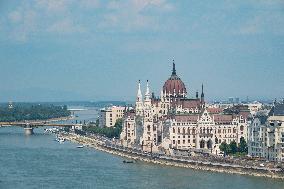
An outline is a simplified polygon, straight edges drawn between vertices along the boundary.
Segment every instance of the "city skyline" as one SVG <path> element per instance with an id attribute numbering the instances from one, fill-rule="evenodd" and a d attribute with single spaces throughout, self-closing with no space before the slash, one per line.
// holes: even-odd
<path id="1" fill-rule="evenodd" d="M 0 83 L 0 101 L 40 101 L 101 100 L 131 100 L 135 99 L 138 80 L 142 80 L 142 89 L 145 94 L 146 80 L 149 80 L 152 91 L 159 95 L 164 82 L 170 75 L 173 58 L 176 64 L 177 73 L 185 83 L 190 97 L 194 97 L 196 91 L 201 91 L 201 84 L 204 84 L 205 100 L 224 99 L 233 96 L 244 100 L 248 95 L 250 99 L 278 99 L 283 98 L 284 87 L 280 84 L 284 83 L 283 71 L 284 67 L 284 38 L 284 4 L 280 1 L 247 1 L 237 2 L 219 1 L 214 4 L 209 2 L 152 0 L 138 1 L 69 1 L 56 1 L 1 1 L 0 6 L 1 13 L 0 26 L 0 62 L 1 66 Z"/>

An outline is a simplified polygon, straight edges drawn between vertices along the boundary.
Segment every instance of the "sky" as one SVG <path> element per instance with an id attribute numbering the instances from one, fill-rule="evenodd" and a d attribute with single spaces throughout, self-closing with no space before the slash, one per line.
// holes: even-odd
<path id="1" fill-rule="evenodd" d="M 151 91 L 159 95 L 161 88 L 171 73 L 173 59 L 175 60 L 177 73 L 186 85 L 189 96 L 194 97 L 196 90 L 200 91 L 202 82 L 204 84 L 205 98 L 209 100 L 220 99 L 235 97 L 254 99 L 277 99 L 284 98 L 284 0 L 278 0 L 202 0 L 181 0 L 177 1 L 161 0 L 125 0 L 119 1 L 91 0 L 0 0 L 0 102 L 11 101 L 55 101 L 88 100 L 94 101 L 101 100 L 127 100 L 134 101 L 137 91 L 137 81 L 141 80 L 144 93 L 147 79 L 150 83 Z"/>

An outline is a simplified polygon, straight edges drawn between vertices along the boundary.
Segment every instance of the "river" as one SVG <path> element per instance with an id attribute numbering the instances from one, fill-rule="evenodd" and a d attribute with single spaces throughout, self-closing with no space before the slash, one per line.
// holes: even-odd
<path id="1" fill-rule="evenodd" d="M 24 136 L 23 128 L 15 127 L 2 127 L 0 130 L 0 189 L 13 188 L 27 189 L 28 188 L 69 188 L 135 188 L 139 189 L 160 188 L 182 188 L 203 189 L 207 188 L 218 189 L 256 189 L 284 189 L 284 181 L 265 178 L 217 173 L 150 164 L 139 162 L 131 164 L 122 164 L 123 158 L 115 156 L 89 148 L 76 148 L 77 144 L 67 142 L 60 144 L 54 140 L 56 136 L 49 134 L 44 134 L 43 128 L 39 128 L 35 129 L 35 134 L 31 136 Z M 83 117 L 87 119 L 95 119 L 97 115 L 86 111 L 82 111 L 77 113 L 79 121 Z"/>

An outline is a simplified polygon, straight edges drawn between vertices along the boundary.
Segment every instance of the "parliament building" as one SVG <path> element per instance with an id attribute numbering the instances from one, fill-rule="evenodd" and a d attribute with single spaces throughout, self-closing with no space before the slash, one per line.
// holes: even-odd
<path id="1" fill-rule="evenodd" d="M 182 80 L 177 74 L 174 61 L 171 75 L 165 82 L 160 92 L 160 97 L 155 96 L 150 90 L 149 81 L 147 81 L 146 87 L 146 91 L 143 98 L 141 88 L 141 84 L 139 80 L 136 102 L 134 108 L 125 112 L 124 116 L 123 129 L 120 138 L 121 144 L 130 148 L 140 148 L 144 151 L 151 152 L 171 154 L 177 151 L 198 152 L 202 152 L 218 154 L 220 152 L 219 145 L 224 141 L 229 144 L 232 141 L 239 143 L 241 137 L 247 138 L 248 117 L 249 111 L 240 109 L 240 110 L 229 113 L 220 108 L 209 107 L 205 100 L 204 88 L 202 83 L 200 96 L 197 92 L 193 94 L 194 98 L 189 98 L 189 91 Z"/>

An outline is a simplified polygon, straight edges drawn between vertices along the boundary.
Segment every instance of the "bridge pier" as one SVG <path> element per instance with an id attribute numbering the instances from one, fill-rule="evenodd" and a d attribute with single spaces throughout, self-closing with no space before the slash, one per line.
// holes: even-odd
<path id="1" fill-rule="evenodd" d="M 34 134 L 33 129 L 32 127 L 26 127 L 24 128 L 25 134 L 26 135 L 30 135 Z"/>

